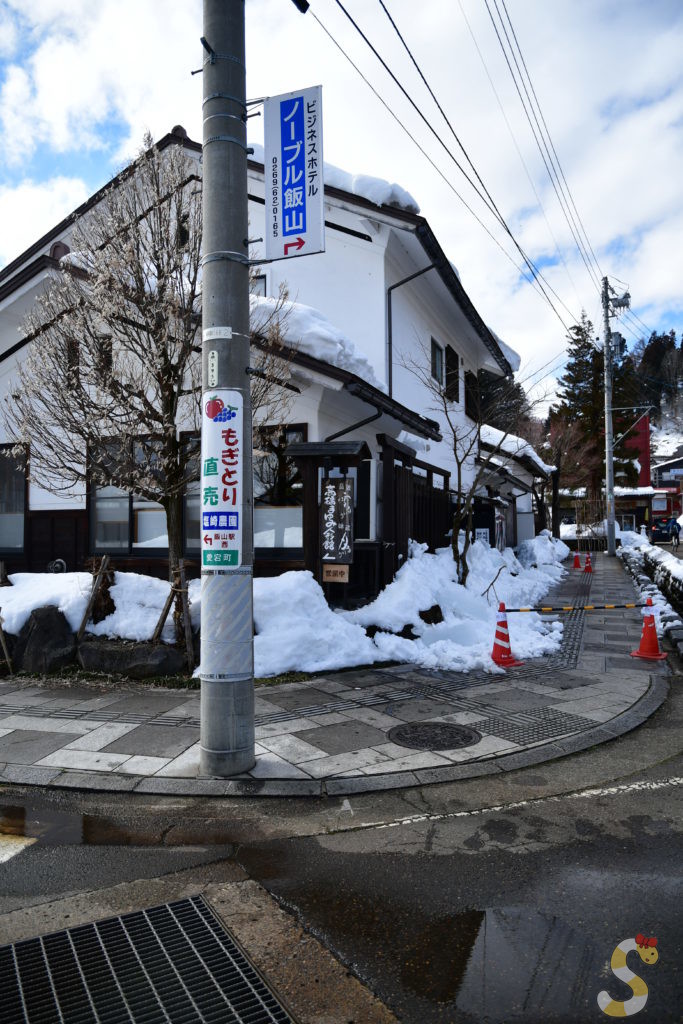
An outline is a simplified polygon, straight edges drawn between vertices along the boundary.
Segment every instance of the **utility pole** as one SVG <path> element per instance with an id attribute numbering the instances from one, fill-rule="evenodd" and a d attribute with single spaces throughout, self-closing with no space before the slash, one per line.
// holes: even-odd
<path id="1" fill-rule="evenodd" d="M 613 442 L 612 405 L 612 346 L 609 319 L 609 287 L 608 278 L 604 277 L 602 283 L 602 298 L 604 329 L 604 386 L 605 408 L 605 455 L 606 477 L 607 529 L 607 556 L 616 556 L 615 525 Z"/>
<path id="2" fill-rule="evenodd" d="M 203 171 L 202 344 L 202 460 L 200 489 L 202 570 L 200 774 L 224 777 L 247 771 L 254 765 L 253 607 L 253 534 L 252 421 L 248 370 L 250 357 L 245 45 L 244 0 L 203 0 Z"/>

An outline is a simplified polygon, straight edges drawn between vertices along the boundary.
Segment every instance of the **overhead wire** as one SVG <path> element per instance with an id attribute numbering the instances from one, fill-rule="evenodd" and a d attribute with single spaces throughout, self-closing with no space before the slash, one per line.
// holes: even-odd
<path id="1" fill-rule="evenodd" d="M 473 180 L 452 151 L 444 141 L 415 101 L 402 84 L 384 59 L 340 0 L 335 0 L 335 2 L 407 100 L 479 197 L 503 228 L 520 254 L 545 298 L 566 330 L 567 326 L 546 291 L 546 287 L 564 307 L 563 302 L 525 252 L 496 208 Z M 572 312 L 565 307 L 572 318 Z"/>
<path id="2" fill-rule="evenodd" d="M 492 90 L 514 146 L 526 175 L 553 242 L 558 257 L 564 268 L 578 302 L 580 302 L 577 289 L 566 261 L 552 228 L 546 211 L 520 147 L 486 62 L 462 3 L 462 0 L 458 0 L 458 5 L 483 68 Z"/>
<path id="3" fill-rule="evenodd" d="M 545 297 L 534 278 L 527 278 L 524 268 L 518 264 L 474 210 L 407 127 L 375 88 L 362 71 L 311 8 L 310 14 L 330 40 L 353 68 L 394 120 L 413 143 L 448 187 L 473 217 L 503 254 L 512 264 L 521 276 L 537 289 L 542 297 Z"/>
<path id="4" fill-rule="evenodd" d="M 556 164 L 565 187 L 567 195 L 573 209 L 591 255 L 601 278 L 604 277 L 599 262 L 591 245 L 589 238 L 575 202 L 560 161 L 549 130 L 539 101 L 520 45 L 506 5 L 506 0 L 501 0 L 502 5 L 516 45 L 542 122 L 546 133 L 547 138 L 555 158 Z"/>
<path id="5" fill-rule="evenodd" d="M 587 271 L 594 285 L 600 290 L 600 282 L 590 261 L 568 213 L 565 199 L 560 193 L 554 172 L 551 167 L 552 159 L 545 145 L 537 118 L 530 101 L 531 115 L 523 96 L 504 43 L 489 4 L 489 0 L 484 0 L 486 8 L 525 115 L 559 204 Z M 528 97 L 528 93 L 501 16 L 495 0 L 493 0 L 505 35 L 523 87 Z M 532 114 L 538 128 L 538 134 L 532 122 Z M 540 133 L 542 141 L 539 140 Z"/>

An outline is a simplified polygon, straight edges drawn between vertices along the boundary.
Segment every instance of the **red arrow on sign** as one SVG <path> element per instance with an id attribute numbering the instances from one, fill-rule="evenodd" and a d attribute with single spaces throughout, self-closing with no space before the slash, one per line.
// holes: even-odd
<path id="1" fill-rule="evenodd" d="M 304 246 L 305 242 L 304 238 L 298 237 L 296 241 L 288 243 L 284 245 L 284 256 L 288 255 L 289 249 L 293 248 L 299 250 Z"/>
<path id="2" fill-rule="evenodd" d="M 212 538 L 208 535 L 204 535 L 203 539 L 205 544 L 210 545 L 212 545 Z"/>

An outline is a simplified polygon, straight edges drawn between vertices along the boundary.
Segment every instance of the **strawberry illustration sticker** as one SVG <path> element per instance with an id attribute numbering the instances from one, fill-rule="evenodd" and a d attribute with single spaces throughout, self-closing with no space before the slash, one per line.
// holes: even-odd
<path id="1" fill-rule="evenodd" d="M 224 389 L 217 389 L 203 393 L 202 406 L 201 480 L 200 487 L 202 568 L 205 572 L 223 572 L 242 565 L 242 533 L 241 528 L 243 492 L 242 479 L 243 453 L 243 400 L 240 392 Z"/>

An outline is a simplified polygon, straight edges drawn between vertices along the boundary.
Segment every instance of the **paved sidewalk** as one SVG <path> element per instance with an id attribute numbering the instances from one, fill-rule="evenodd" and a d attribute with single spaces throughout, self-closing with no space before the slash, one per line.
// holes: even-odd
<path id="1" fill-rule="evenodd" d="M 154 794 L 276 796 L 333 795 L 450 781 L 509 770 L 562 756 L 607 741 L 641 724 L 664 700 L 668 691 L 666 662 L 646 662 L 628 656 L 639 644 L 643 617 L 638 609 L 584 612 L 565 613 L 562 650 L 501 674 L 427 671 L 409 665 L 328 674 L 305 682 L 256 688 L 256 766 L 250 773 L 230 780 L 199 778 L 199 694 L 181 690 L 131 689 L 98 693 L 91 688 L 57 687 L 6 680 L 0 682 L 0 782 Z M 620 560 L 597 555 L 592 576 L 572 569 L 543 601 L 548 605 L 624 603 L 638 599 Z M 475 729 L 462 747 L 433 748 L 449 742 L 452 725 Z M 397 726 L 421 726 L 406 738 L 395 733 Z M 509 615 L 513 653 L 516 614 Z M 417 749 L 422 742 L 433 749 Z"/>

